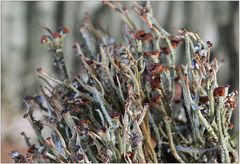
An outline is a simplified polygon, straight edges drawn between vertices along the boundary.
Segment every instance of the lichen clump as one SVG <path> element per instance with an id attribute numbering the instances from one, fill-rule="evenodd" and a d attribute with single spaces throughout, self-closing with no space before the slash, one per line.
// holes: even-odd
<path id="1" fill-rule="evenodd" d="M 230 86 L 218 86 L 216 74 L 219 68 L 218 60 L 210 56 L 213 44 L 209 41 L 205 43 L 197 34 L 181 28 L 176 35 L 170 34 L 161 27 L 153 16 L 149 1 L 143 5 L 136 4 L 132 7 L 146 25 L 140 29 L 132 19 L 126 7 L 110 2 L 104 2 L 104 4 L 115 10 L 123 20 L 122 32 L 123 42 L 118 43 L 102 28 L 93 26 L 87 14 L 80 29 L 81 40 L 72 46 L 79 60 L 80 73 L 75 75 L 69 75 L 64 61 L 63 48 L 64 39 L 70 31 L 65 27 L 61 27 L 56 33 L 47 28 L 48 34 L 42 37 L 41 43 L 49 46 L 50 52 L 54 59 L 54 63 L 62 73 L 62 77 L 56 78 L 41 67 L 37 70 L 41 79 L 45 82 L 45 86 L 41 86 L 42 95 L 24 97 L 27 108 L 24 118 L 28 119 L 37 136 L 39 144 L 32 144 L 24 132 L 22 133 L 29 148 L 26 155 L 21 155 L 17 150 L 10 153 L 15 162 L 82 162 L 86 163 L 111 162 L 123 163 L 128 162 L 140 163 L 183 162 L 237 162 L 238 158 L 236 148 L 235 136 L 229 134 L 234 125 L 230 122 L 233 112 L 236 107 L 237 91 L 231 93 L 227 92 Z M 175 55 L 180 55 L 186 59 L 186 63 L 176 66 Z M 34 117 L 34 111 L 40 108 L 43 112 L 43 118 L 37 121 Z M 48 126 L 52 131 L 47 138 L 43 137 L 41 131 Z M 185 46 L 185 54 L 177 54 L 176 49 Z"/>

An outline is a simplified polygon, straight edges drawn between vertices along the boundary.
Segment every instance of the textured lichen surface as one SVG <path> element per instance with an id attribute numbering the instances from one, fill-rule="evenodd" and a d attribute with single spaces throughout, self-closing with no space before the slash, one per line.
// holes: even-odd
<path id="1" fill-rule="evenodd" d="M 183 162 L 238 162 L 238 157 L 236 147 L 237 134 L 231 132 L 232 127 L 231 118 L 236 107 L 237 91 L 228 92 L 230 85 L 218 86 L 216 74 L 221 64 L 210 52 L 213 45 L 210 41 L 203 41 L 197 33 L 191 32 L 186 29 L 179 29 L 175 35 L 169 33 L 161 27 L 154 17 L 149 3 L 142 5 L 135 4 L 132 8 L 144 23 L 144 27 L 137 27 L 127 8 L 118 3 L 105 2 L 103 3 L 117 12 L 123 21 L 122 30 L 122 43 L 117 43 L 109 33 L 101 27 L 96 27 L 92 24 L 88 15 L 84 17 L 80 31 L 81 40 L 72 45 L 77 58 L 81 58 L 78 66 L 80 70 L 79 74 L 71 74 L 65 65 L 64 56 L 70 54 L 63 54 L 63 45 L 65 37 L 70 32 L 67 27 L 61 27 L 55 33 L 46 27 L 46 34 L 41 39 L 41 43 L 49 47 L 49 52 L 53 58 L 54 64 L 63 75 L 59 77 L 49 74 L 41 67 L 37 71 L 41 80 L 45 81 L 45 85 L 40 87 L 42 94 L 37 96 L 28 96 L 24 97 L 27 109 L 24 118 L 28 119 L 40 143 L 31 143 L 31 139 L 23 132 L 22 134 L 29 148 L 27 154 L 22 155 L 17 150 L 10 153 L 15 162 L 77 162 L 92 163 L 103 162 L 122 163 L 129 162 L 140 163 Z M 186 59 L 186 63 L 177 65 L 175 59 L 178 54 Z M 35 110 L 42 110 L 43 117 L 38 121 L 34 116 Z M 52 129 L 48 138 L 43 137 L 42 132 L 45 127 Z M 183 54 L 176 53 L 181 46 L 185 49 Z"/>

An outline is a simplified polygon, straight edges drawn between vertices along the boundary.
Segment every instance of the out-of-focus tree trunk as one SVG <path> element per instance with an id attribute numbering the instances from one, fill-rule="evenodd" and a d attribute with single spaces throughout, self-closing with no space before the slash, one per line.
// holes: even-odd
<path id="1" fill-rule="evenodd" d="M 13 137 L 20 134 L 13 132 L 17 132 L 10 128 L 16 125 L 12 123 L 16 120 L 16 116 L 19 116 L 21 105 L 21 101 L 22 101 L 20 96 L 22 91 L 22 86 L 24 85 L 22 75 L 24 71 L 25 64 L 24 57 L 26 51 L 27 45 L 27 22 L 25 16 L 25 12 L 27 8 L 26 3 L 16 2 L 1 2 L 2 12 L 2 36 L 1 40 L 2 45 L 1 62 L 2 69 L 1 76 L 2 74 L 1 83 L 1 100 L 2 104 L 1 109 L 2 118 L 1 127 L 1 141 L 7 144 L 7 140 L 11 143 L 15 140 L 17 139 Z M 1 147 L 1 156 L 6 160 L 6 156 L 8 155 L 6 151 L 6 147 Z M 0 161 L 3 162 L 11 162 L 9 161 Z"/>
<path id="2" fill-rule="evenodd" d="M 65 45 L 73 45 L 76 38 L 74 36 L 74 30 L 75 24 L 77 20 L 77 18 L 76 18 L 79 7 L 77 2 L 72 2 L 74 3 L 65 3 L 64 8 L 65 13 L 63 18 L 63 24 L 68 27 L 69 27 L 71 31 L 66 40 Z M 64 51 L 64 55 L 66 60 L 65 61 L 66 64 L 68 69 L 68 73 L 70 74 L 74 68 L 75 67 L 73 63 L 74 56 L 72 46 L 65 46 Z"/>
<path id="3" fill-rule="evenodd" d="M 3 108 L 7 109 L 11 109 L 13 113 L 17 112 L 21 105 L 21 99 L 19 96 L 22 91 L 23 83 L 22 73 L 24 72 L 26 62 L 25 64 L 24 58 L 27 46 L 27 27 L 28 25 L 26 19 L 25 14 L 27 7 L 27 3 L 15 2 L 3 2 L 2 23 L 2 82 L 2 102 Z"/>
<path id="4" fill-rule="evenodd" d="M 235 80 L 239 78 L 238 72 L 239 68 L 238 59 L 239 59 L 238 48 L 234 42 L 238 42 L 238 37 L 235 36 L 235 28 L 237 28 L 235 23 L 239 24 L 238 23 L 238 15 L 236 18 L 236 14 L 238 14 L 238 6 L 237 2 L 235 3 L 230 3 L 232 4 L 224 3 L 215 6 L 216 8 L 215 10 L 219 12 L 215 12 L 216 16 L 223 18 L 217 22 L 218 24 L 218 29 L 217 29 L 219 37 L 219 44 L 221 47 L 219 46 L 219 50 L 221 50 L 226 54 L 222 54 L 228 59 L 229 63 L 229 69 L 228 67 L 229 74 L 228 85 L 229 83 L 231 87 L 230 90 L 237 89 L 238 89 L 238 82 L 239 81 Z M 224 13 L 221 9 L 224 7 L 226 9 Z M 222 74 L 219 76 L 226 76 L 226 74 Z"/>
<path id="5" fill-rule="evenodd" d="M 54 28 L 54 12 L 56 8 L 56 2 L 3 2 L 2 5 L 3 12 L 2 13 L 2 62 L 2 120 L 2 138 L 6 144 L 10 143 L 16 146 L 25 144 L 20 134 L 23 130 L 28 134 L 33 134 L 33 131 L 28 124 L 27 120 L 22 117 L 23 110 L 19 110 L 25 108 L 22 99 L 23 95 L 35 95 L 39 93 L 39 79 L 37 78 L 36 69 L 39 67 L 43 67 L 50 71 L 51 71 L 51 59 L 43 45 L 40 44 L 40 37 L 44 31 L 40 24 L 48 26 L 50 28 Z M 8 156 L 9 152 L 5 151 L 1 152 Z M 9 161 L 0 161 L 3 162 L 11 162 Z M 35 135 L 31 140 L 33 141 Z"/>
<path id="6" fill-rule="evenodd" d="M 218 50 L 222 52 L 221 56 L 225 58 L 226 58 L 228 63 L 226 63 L 228 67 L 223 71 L 226 66 L 226 64 L 219 72 L 218 76 L 221 77 L 228 77 L 228 79 L 226 79 L 227 83 L 231 86 L 230 89 L 231 91 L 237 89 L 238 91 L 239 87 L 239 80 L 238 82 L 239 76 L 239 50 L 238 45 L 235 44 L 236 42 L 239 43 L 239 39 L 238 36 L 240 35 L 236 35 L 236 29 L 239 29 L 239 19 L 238 2 L 233 3 L 229 4 L 225 2 L 217 5 L 215 7 L 216 12 L 216 16 L 222 18 L 218 20 L 218 26 L 217 24 L 218 29 L 217 29 L 219 37 L 219 44 Z M 239 124 L 238 113 L 236 113 L 233 118 L 235 127 L 236 132 L 239 128 Z M 225 8 L 224 12 L 220 9 Z"/>

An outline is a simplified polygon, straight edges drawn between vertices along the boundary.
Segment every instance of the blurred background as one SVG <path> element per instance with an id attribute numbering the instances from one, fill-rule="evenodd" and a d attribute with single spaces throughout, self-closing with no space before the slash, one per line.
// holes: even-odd
<path id="1" fill-rule="evenodd" d="M 53 74 L 56 74 L 52 61 L 53 60 L 47 51 L 48 48 L 40 43 L 41 34 L 47 33 L 40 25 L 41 24 L 53 30 L 60 26 L 64 25 L 70 29 L 70 33 L 67 37 L 65 44 L 65 57 L 68 70 L 74 70 L 77 66 L 74 62 L 74 56 L 72 50 L 72 46 L 75 41 L 79 41 L 79 28 L 85 12 L 88 12 L 95 23 L 99 21 L 104 28 L 108 28 L 110 33 L 115 37 L 117 41 L 121 41 L 121 20 L 115 12 L 98 1 L 84 2 L 45 2 L 10 2 L 2 2 L 2 40 L 1 73 L 2 77 L 1 84 L 1 112 L 2 116 L 1 131 L 1 148 L 2 162 L 12 162 L 8 154 L 12 149 L 17 149 L 21 152 L 26 152 L 24 140 L 20 134 L 23 130 L 34 140 L 34 133 L 27 121 L 22 117 L 25 107 L 21 98 L 25 95 L 36 95 L 40 93 L 39 90 L 40 80 L 37 76 L 36 69 L 41 67 Z M 214 44 L 213 51 L 214 56 L 220 60 L 224 60 L 224 64 L 221 67 L 218 73 L 219 85 L 230 84 L 231 86 L 230 90 L 238 89 L 239 77 L 239 2 L 166 2 L 151 2 L 153 9 L 154 15 L 162 26 L 168 31 L 176 33 L 177 29 L 184 28 L 194 32 L 198 32 L 201 38 L 206 41 L 210 40 Z M 235 129 L 238 129 L 238 110 L 235 110 Z M 134 4 L 131 2 L 122 2 L 130 8 Z M 139 29 L 141 29 L 141 21 L 138 19 L 133 19 L 138 21 Z M 137 16 L 134 12 L 132 16 Z M 179 54 L 178 58 L 181 58 L 181 54 Z"/>

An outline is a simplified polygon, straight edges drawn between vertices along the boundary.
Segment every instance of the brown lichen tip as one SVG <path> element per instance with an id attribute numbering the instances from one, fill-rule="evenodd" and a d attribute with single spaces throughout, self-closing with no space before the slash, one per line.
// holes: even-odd
<path id="1" fill-rule="evenodd" d="M 127 152 L 125 156 L 127 157 L 125 158 L 130 158 L 130 160 L 133 160 L 134 158 L 134 153 L 129 151 L 130 152 Z"/>
<path id="2" fill-rule="evenodd" d="M 29 95 L 25 96 L 24 95 L 23 101 L 27 102 L 32 100 L 35 99 L 31 96 L 27 96 Z"/>
<path id="3" fill-rule="evenodd" d="M 233 130 L 232 129 L 234 128 L 234 124 L 232 122 L 229 126 L 229 129 Z"/>
<path id="4" fill-rule="evenodd" d="M 23 115 L 23 118 L 27 118 L 29 115 L 30 114 L 26 113 Z"/>
<path id="5" fill-rule="evenodd" d="M 97 130 L 98 134 L 105 133 L 107 132 L 107 128 L 104 126 L 102 127 Z"/>
<path id="6" fill-rule="evenodd" d="M 184 28 L 181 29 L 177 31 L 182 35 L 185 35 L 187 32 L 188 31 Z"/>
<path id="7" fill-rule="evenodd" d="M 120 115 L 119 113 L 115 111 L 111 111 L 110 113 L 110 117 L 113 119 L 117 119 L 121 116 Z"/>
<path id="8" fill-rule="evenodd" d="M 208 102 L 209 100 L 208 96 L 200 96 L 199 99 L 200 102 L 204 104 Z"/>
<path id="9" fill-rule="evenodd" d="M 223 85 L 225 86 L 218 87 L 214 89 L 213 93 L 214 97 L 219 97 L 226 96 L 229 88 L 231 86 L 229 85 Z"/>
<path id="10" fill-rule="evenodd" d="M 212 48 L 213 47 L 213 43 L 209 41 L 207 41 L 208 48 Z"/>
<path id="11" fill-rule="evenodd" d="M 168 47 L 161 47 L 160 50 L 161 48 L 161 53 L 164 54 L 170 54 L 170 48 Z"/>
<path id="12" fill-rule="evenodd" d="M 35 153 L 36 148 L 34 143 L 33 145 L 30 145 L 32 146 L 28 148 L 27 152 L 32 154 Z"/>
<path id="13" fill-rule="evenodd" d="M 150 33 L 145 33 L 144 30 L 141 30 L 137 32 L 134 36 L 135 39 L 140 40 L 143 42 L 151 41 L 153 38 L 152 34 Z"/>
<path id="14" fill-rule="evenodd" d="M 148 51 L 144 52 L 144 56 L 148 57 L 151 56 L 160 56 L 161 55 L 161 51 L 159 50 L 155 50 L 151 51 Z"/>
<path id="15" fill-rule="evenodd" d="M 153 89 L 157 89 L 158 87 L 158 89 L 161 88 L 161 78 L 159 77 L 155 77 L 154 79 L 150 81 L 151 86 Z"/>
<path id="16" fill-rule="evenodd" d="M 40 42 L 41 44 L 48 43 L 50 41 L 50 37 L 47 35 L 43 35 L 41 38 Z"/>
<path id="17" fill-rule="evenodd" d="M 152 97 L 150 101 L 150 106 L 154 106 L 158 105 L 161 101 L 161 96 L 159 95 Z"/>
<path id="18" fill-rule="evenodd" d="M 233 97 L 227 96 L 226 106 L 230 106 L 228 107 L 235 109 L 237 107 L 237 103 L 235 98 Z"/>
<path id="19" fill-rule="evenodd" d="M 90 124 L 90 120 L 86 118 L 85 119 L 81 119 L 78 123 L 79 126 L 86 126 Z"/>
<path id="20" fill-rule="evenodd" d="M 62 38 L 62 35 L 60 33 L 56 32 L 55 31 L 52 35 L 54 39 L 61 38 Z"/>
<path id="21" fill-rule="evenodd" d="M 171 44 L 173 48 L 177 48 L 183 41 L 183 39 L 179 37 L 174 36 L 170 36 Z"/>
<path id="22" fill-rule="evenodd" d="M 152 64 L 151 66 L 147 67 L 147 71 L 152 75 L 154 76 L 158 75 L 167 70 L 167 66 L 166 68 L 164 65 L 157 63 Z"/>
<path id="23" fill-rule="evenodd" d="M 65 34 L 69 33 L 69 29 L 67 27 L 63 26 L 58 29 L 60 30 L 58 30 L 61 35 L 64 34 Z"/>
<path id="24" fill-rule="evenodd" d="M 39 68 L 38 67 L 37 72 L 42 73 L 43 68 L 42 70 L 42 68 Z"/>

